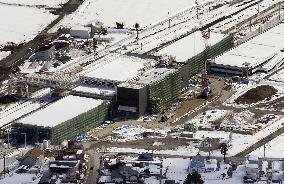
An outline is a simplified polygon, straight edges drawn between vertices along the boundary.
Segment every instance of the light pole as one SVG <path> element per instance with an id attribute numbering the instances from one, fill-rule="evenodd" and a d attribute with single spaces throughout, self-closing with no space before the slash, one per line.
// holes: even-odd
<path id="1" fill-rule="evenodd" d="M 211 154 L 211 149 L 212 139 L 209 137 L 207 137 L 208 145 L 209 158 L 210 160 Z"/>
<path id="2" fill-rule="evenodd" d="M 9 128 L 8 131 L 8 141 L 7 139 L 8 145 L 8 150 L 10 147 L 10 134 L 11 130 Z"/>
<path id="3" fill-rule="evenodd" d="M 25 137 L 25 150 L 26 148 L 26 133 L 20 133 L 23 134 Z"/>

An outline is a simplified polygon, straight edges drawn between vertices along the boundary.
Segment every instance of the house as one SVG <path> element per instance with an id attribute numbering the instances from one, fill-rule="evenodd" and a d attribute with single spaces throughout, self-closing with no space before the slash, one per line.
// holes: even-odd
<path id="1" fill-rule="evenodd" d="M 51 173 L 56 174 L 75 174 L 79 173 L 80 162 L 79 160 L 65 161 L 55 160 L 57 161 L 51 161 L 49 164 L 49 169 Z"/>
<path id="2" fill-rule="evenodd" d="M 178 184 L 174 181 L 176 180 L 165 180 L 164 184 Z"/>
<path id="3" fill-rule="evenodd" d="M 38 49 L 35 53 L 34 58 L 35 60 L 46 61 L 50 60 L 54 57 L 55 53 L 55 46 L 53 44 L 50 44 L 46 45 Z"/>
<path id="4" fill-rule="evenodd" d="M 213 159 L 206 161 L 205 166 L 206 172 L 213 172 L 217 170 L 217 160 L 216 159 Z"/>
<path id="5" fill-rule="evenodd" d="M 39 148 L 34 148 L 30 150 L 21 158 L 20 163 L 20 165 L 22 165 L 26 166 L 31 167 L 35 165 L 41 165 L 42 162 L 44 158 L 44 152 Z"/>
<path id="6" fill-rule="evenodd" d="M 136 160 L 141 161 L 153 161 L 153 154 L 151 153 L 143 153 L 138 155 L 138 159 Z"/>
<path id="7" fill-rule="evenodd" d="M 128 182 L 133 183 L 137 183 L 140 179 L 141 177 L 139 172 L 135 170 L 131 169 L 133 168 L 129 166 L 122 166 L 117 169 L 111 172 L 111 181 L 117 183 L 124 183 Z"/>
<path id="8" fill-rule="evenodd" d="M 188 171 L 189 169 L 190 174 L 191 173 L 195 171 L 200 172 L 198 173 L 202 172 L 205 172 L 206 168 L 205 169 L 205 165 L 202 161 L 196 160 L 197 161 L 192 161 L 190 165 Z"/>

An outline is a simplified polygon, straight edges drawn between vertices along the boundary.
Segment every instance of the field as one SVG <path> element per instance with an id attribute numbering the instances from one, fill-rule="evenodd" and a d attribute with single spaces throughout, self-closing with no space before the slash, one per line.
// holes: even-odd
<path id="1" fill-rule="evenodd" d="M 50 7 L 55 8 L 53 7 L 58 7 L 59 5 L 67 2 L 67 0 L 44 0 L 46 1 L 40 0 L 1 0 L 0 3 L 1 4 L 5 4 L 21 6 L 35 6 Z"/>
<path id="2" fill-rule="evenodd" d="M 98 20 L 102 22 L 107 26 L 114 27 L 116 26 L 116 22 L 123 22 L 126 27 L 132 27 L 137 22 L 142 27 L 152 24 L 168 16 L 168 12 L 171 15 L 181 10 L 192 6 L 195 4 L 193 0 L 181 0 L 177 1 L 167 0 L 128 0 L 86 0 L 76 12 L 71 15 L 65 17 L 57 26 L 57 28 L 61 27 L 65 27 L 84 26 L 89 24 Z"/>
<path id="3" fill-rule="evenodd" d="M 0 42 L 0 46 L 8 43 L 6 42 L 13 42 L 17 44 L 21 43 L 26 42 L 32 39 L 52 21 L 57 17 L 46 10 L 34 7 L 18 6 L 14 5 L 10 5 L 0 4 L 0 20 L 1 24 L 0 33 L 1 37 Z M 14 13 L 17 12 L 17 14 Z"/>

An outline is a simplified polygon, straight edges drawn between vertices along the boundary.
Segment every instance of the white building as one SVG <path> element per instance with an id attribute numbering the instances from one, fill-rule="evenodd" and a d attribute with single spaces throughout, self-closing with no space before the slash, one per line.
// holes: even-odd
<path id="1" fill-rule="evenodd" d="M 74 27 L 70 29 L 70 33 L 71 37 L 76 38 L 86 39 L 90 38 L 91 30 L 91 28 L 87 27 Z"/>
<path id="2" fill-rule="evenodd" d="M 284 47 L 284 24 L 281 24 L 268 31 L 248 41 L 216 58 L 210 63 L 209 70 L 213 73 L 221 73 L 227 75 L 240 75 L 238 76 L 246 75 L 250 75 L 257 72 L 267 72 L 276 67 L 281 65 L 284 61 L 284 53 L 282 52 Z"/>

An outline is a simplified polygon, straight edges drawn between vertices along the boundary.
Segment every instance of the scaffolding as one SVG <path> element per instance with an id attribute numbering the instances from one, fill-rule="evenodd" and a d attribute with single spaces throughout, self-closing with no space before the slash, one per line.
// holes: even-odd
<path id="1" fill-rule="evenodd" d="M 59 143 L 65 140 L 69 140 L 92 129 L 97 127 L 98 126 L 107 118 L 108 112 L 110 106 L 110 102 L 106 101 L 97 107 L 77 116 L 60 124 L 56 126 L 51 128 L 51 138 L 53 143 Z"/>
<path id="2" fill-rule="evenodd" d="M 179 97 L 182 88 L 181 83 L 181 76 L 179 72 L 175 72 L 175 73 L 170 74 L 161 80 L 157 81 L 153 83 L 149 86 L 149 103 L 150 101 L 149 111 L 152 113 L 158 113 L 169 108 L 172 103 L 178 100 L 178 95 Z"/>
<path id="3" fill-rule="evenodd" d="M 230 35 L 223 39 L 219 42 L 214 45 L 209 47 L 207 51 L 207 55 L 205 50 L 188 60 L 186 65 L 182 67 L 188 67 L 189 71 L 189 76 L 191 77 L 201 72 L 204 68 L 204 64 L 207 59 L 211 59 L 217 56 L 230 49 L 234 46 L 234 42 L 233 35 Z"/>

